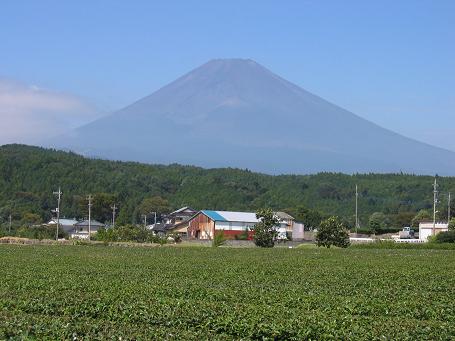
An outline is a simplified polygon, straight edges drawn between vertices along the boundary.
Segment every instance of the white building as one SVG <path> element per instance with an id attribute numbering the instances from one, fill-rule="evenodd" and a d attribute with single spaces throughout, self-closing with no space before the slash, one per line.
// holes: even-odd
<path id="1" fill-rule="evenodd" d="M 252 229 L 260 220 L 256 217 L 256 213 L 250 212 L 215 211 L 206 210 L 202 210 L 190 219 L 188 223 L 188 235 L 190 238 L 201 239 L 212 239 L 217 231 L 222 231 L 227 238 L 233 238 L 237 237 L 243 233 L 247 233 L 250 240 L 253 235 Z M 278 239 L 285 239 L 289 226 L 288 219 L 279 218 L 280 222 L 277 227 Z"/>
<path id="2" fill-rule="evenodd" d="M 433 232 L 433 222 L 421 222 L 419 225 L 419 240 L 421 240 L 425 242 L 428 241 L 428 237 L 432 236 Z M 437 234 L 441 232 L 447 232 L 448 230 L 448 223 L 441 222 L 437 222 L 434 227 L 435 227 L 435 234 Z"/>
<path id="3" fill-rule="evenodd" d="M 59 221 L 59 228 L 61 228 L 67 233 L 73 232 L 75 228 L 75 224 L 79 223 L 78 222 L 78 220 L 74 219 L 60 218 Z M 54 218 L 48 222 L 47 225 L 55 225 L 57 224 L 57 220 L 58 219 Z"/>

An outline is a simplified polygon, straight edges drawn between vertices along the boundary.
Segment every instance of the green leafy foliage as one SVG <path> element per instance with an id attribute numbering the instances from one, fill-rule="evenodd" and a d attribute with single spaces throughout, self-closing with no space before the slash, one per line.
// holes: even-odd
<path id="1" fill-rule="evenodd" d="M 455 218 L 451 218 L 451 220 L 449 222 L 448 228 L 450 231 L 454 231 L 455 229 Z"/>
<path id="2" fill-rule="evenodd" d="M 450 340 L 455 334 L 455 309 L 453 304 L 455 269 L 455 252 L 442 250 L 414 250 L 318 249 L 257 248 L 243 249 L 179 247 L 140 248 L 74 246 L 26 246 L 0 245 L 2 272 L 0 291 L 0 339 L 29 340 L 259 340 Z"/>
<path id="3" fill-rule="evenodd" d="M 369 223 L 369 227 L 373 232 L 373 233 L 377 234 L 386 227 L 387 223 L 387 219 L 385 215 L 381 212 L 375 212 L 370 216 Z"/>
<path id="4" fill-rule="evenodd" d="M 354 210 L 355 184 L 359 185 L 359 208 L 361 225 L 365 228 L 372 213 L 383 212 L 390 221 L 392 227 L 408 226 L 418 211 L 432 209 L 432 177 L 397 174 L 359 174 L 349 175 L 334 173 L 322 173 L 311 175 L 286 175 L 272 176 L 239 169 L 204 169 L 197 167 L 174 165 L 149 165 L 132 162 L 119 162 L 85 158 L 77 154 L 21 145 L 0 146 L 0 225 L 7 224 L 9 213 L 13 215 L 13 224 L 20 225 L 23 218 L 27 219 L 26 225 L 38 220 L 36 216 L 24 216 L 29 213 L 35 214 L 44 222 L 50 219 L 50 211 L 56 207 L 56 198 L 51 194 L 60 185 L 63 192 L 61 211 L 63 216 L 69 218 L 83 218 L 87 216 L 87 193 L 94 195 L 93 218 L 104 223 L 112 220 L 110 207 L 114 202 L 119 208 L 116 222 L 120 225 L 140 223 L 142 211 L 148 214 L 152 211 L 164 211 L 188 205 L 200 209 L 255 211 L 262 207 L 270 207 L 276 210 L 283 210 L 294 215 L 308 227 L 316 228 L 321 220 L 333 215 L 341 216 L 350 227 L 354 226 Z M 455 177 L 439 177 L 440 191 L 455 191 Z M 440 202 L 440 217 L 447 217 L 447 202 Z M 144 205 L 152 198 L 160 198 L 159 205 Z"/>
<path id="5" fill-rule="evenodd" d="M 437 243 L 455 243 L 455 230 L 451 230 L 446 232 L 441 232 L 436 235 L 434 241 Z"/>
<path id="6" fill-rule="evenodd" d="M 261 209 L 256 212 L 256 216 L 260 221 L 254 225 L 253 229 L 254 233 L 254 241 L 256 246 L 269 248 L 274 246 L 275 240 L 278 234 L 276 228 L 279 223 L 279 219 L 271 208 L 264 208 L 266 209 Z"/>
<path id="7" fill-rule="evenodd" d="M 419 223 L 422 222 L 426 221 L 433 220 L 433 219 L 429 211 L 430 210 L 420 210 L 415 216 L 412 220 L 411 225 L 413 227 L 419 227 Z"/>
<path id="8" fill-rule="evenodd" d="M 216 232 L 212 242 L 212 246 L 214 247 L 218 247 L 222 245 L 226 242 L 226 238 L 223 230 Z"/>
<path id="9" fill-rule="evenodd" d="M 348 231 L 339 217 L 333 216 L 321 222 L 316 235 L 316 242 L 318 246 L 323 246 L 329 248 L 333 246 L 345 248 L 349 246 L 350 244 Z"/>
<path id="10" fill-rule="evenodd" d="M 167 237 L 154 235 L 154 233 L 150 230 L 141 225 L 125 225 L 123 226 L 117 226 L 113 228 L 102 228 L 95 234 L 93 239 L 95 240 L 107 242 L 122 242 L 153 243 L 165 244 L 167 241 Z"/>

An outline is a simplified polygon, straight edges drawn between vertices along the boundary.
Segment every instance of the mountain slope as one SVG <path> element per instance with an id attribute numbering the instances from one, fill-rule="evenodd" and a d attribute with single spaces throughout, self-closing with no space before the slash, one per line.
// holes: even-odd
<path id="1" fill-rule="evenodd" d="M 144 198 L 160 196 L 168 200 L 172 209 L 188 205 L 196 209 L 235 210 L 247 211 L 267 207 L 285 211 L 306 222 L 300 206 L 320 211 L 325 215 L 338 215 L 346 219 L 352 224 L 355 205 L 355 185 L 359 185 L 359 212 L 362 226 L 366 226 L 369 216 L 374 212 L 384 212 L 395 227 L 408 226 L 415 213 L 422 208 L 431 210 L 433 197 L 433 177 L 392 174 L 349 175 L 324 173 L 313 175 L 291 175 L 271 176 L 238 169 L 207 169 L 176 165 L 167 166 L 89 159 L 76 154 L 22 145 L 0 145 L 0 226 L 6 223 L 9 213 L 17 223 L 29 213 L 36 213 L 44 220 L 49 219 L 51 210 L 55 208 L 57 198 L 52 194 L 60 185 L 63 193 L 61 208 L 62 216 L 83 218 L 87 213 L 86 195 L 90 193 L 94 196 L 94 218 L 103 221 L 110 219 L 113 202 L 119 207 L 119 223 L 141 222 L 140 206 Z M 455 177 L 440 177 L 438 181 L 442 193 L 455 192 Z M 447 215 L 447 196 L 441 195 L 438 210 L 443 220 Z M 104 204 L 102 210 L 97 200 L 101 196 L 113 200 Z"/>
<path id="2" fill-rule="evenodd" d="M 164 163 L 176 162 L 209 167 L 233 166 L 271 173 L 301 173 L 323 171 L 360 172 L 412 172 L 424 174 L 454 174 L 455 164 L 455 153 L 418 142 L 382 128 L 318 97 L 283 79 L 251 60 L 229 59 L 210 61 L 152 94 L 121 110 L 76 130 L 71 134 L 52 141 L 51 146 L 70 149 L 81 153 L 114 159 Z"/>

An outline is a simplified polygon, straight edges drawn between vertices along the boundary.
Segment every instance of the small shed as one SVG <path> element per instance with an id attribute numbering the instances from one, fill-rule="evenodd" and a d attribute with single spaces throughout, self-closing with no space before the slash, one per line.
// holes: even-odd
<path id="1" fill-rule="evenodd" d="M 419 225 L 419 240 L 421 240 L 425 242 L 428 241 L 428 238 L 433 235 L 433 227 L 434 229 L 435 235 L 441 232 L 447 232 L 448 230 L 448 223 L 442 222 L 436 222 L 434 225 L 433 222 L 421 222 Z"/>

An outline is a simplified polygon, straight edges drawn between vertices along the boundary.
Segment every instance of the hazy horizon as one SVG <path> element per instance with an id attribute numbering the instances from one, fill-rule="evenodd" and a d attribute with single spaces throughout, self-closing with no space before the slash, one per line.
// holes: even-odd
<path id="1" fill-rule="evenodd" d="M 455 2 L 443 1 L 361 3 L 354 1 L 339 3 L 290 1 L 286 6 L 265 2 L 217 4 L 206 2 L 190 4 L 136 2 L 134 6 L 123 3 L 97 2 L 59 3 L 44 1 L 39 3 L 5 2 L 0 10 L 2 50 L 0 54 L 0 118 L 7 129 L 0 134 L 0 143 L 36 143 L 42 139 L 69 130 L 124 107 L 139 99 L 152 93 L 189 70 L 214 58 L 251 58 L 297 85 L 383 127 L 419 141 L 455 151 L 454 128 L 450 123 L 455 107 L 455 49 L 451 43 L 455 37 Z"/>

